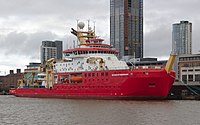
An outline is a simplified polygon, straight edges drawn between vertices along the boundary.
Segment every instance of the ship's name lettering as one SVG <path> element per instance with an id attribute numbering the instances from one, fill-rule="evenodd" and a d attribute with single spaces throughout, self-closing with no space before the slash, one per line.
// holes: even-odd
<path id="1" fill-rule="evenodd" d="M 112 76 L 128 76 L 128 74 L 112 74 Z"/>

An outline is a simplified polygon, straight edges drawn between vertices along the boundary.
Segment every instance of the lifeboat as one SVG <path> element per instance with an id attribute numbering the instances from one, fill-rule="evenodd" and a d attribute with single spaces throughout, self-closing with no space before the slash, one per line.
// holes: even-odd
<path id="1" fill-rule="evenodd" d="M 79 76 L 73 75 L 71 77 L 71 81 L 74 82 L 82 82 L 82 76 L 78 75 Z"/>

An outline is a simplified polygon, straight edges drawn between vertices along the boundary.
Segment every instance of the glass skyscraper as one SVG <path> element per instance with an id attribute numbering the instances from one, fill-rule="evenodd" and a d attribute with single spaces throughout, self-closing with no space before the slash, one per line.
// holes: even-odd
<path id="1" fill-rule="evenodd" d="M 172 47 L 173 51 L 174 51 L 178 54 L 176 55 L 187 54 L 192 54 L 192 23 L 191 23 L 188 21 L 180 21 L 180 23 L 173 24 L 172 39 Z"/>
<path id="2" fill-rule="evenodd" d="M 111 45 L 119 51 L 119 58 L 121 58 L 124 56 L 133 56 L 137 58 L 143 58 L 143 0 L 110 0 L 110 37 Z"/>

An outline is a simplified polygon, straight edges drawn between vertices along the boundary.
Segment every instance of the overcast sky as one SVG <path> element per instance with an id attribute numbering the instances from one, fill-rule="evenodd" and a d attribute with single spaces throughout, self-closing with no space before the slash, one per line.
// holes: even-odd
<path id="1" fill-rule="evenodd" d="M 96 22 L 96 33 L 105 39 L 107 44 L 109 43 L 110 23 L 109 15 L 110 8 L 109 6 L 110 0 L 36 0 L 0 0 L 0 74 L 7 72 L 11 69 L 15 70 L 18 68 L 23 68 L 31 62 L 40 62 L 40 49 L 41 41 L 46 40 L 64 40 L 64 48 L 69 47 L 75 37 L 70 34 L 70 28 L 76 27 L 76 20 L 85 21 L 85 22 L 89 19 Z M 166 59 L 169 55 L 171 51 L 172 35 L 172 24 L 180 22 L 182 20 L 189 20 L 193 25 L 193 53 L 198 53 L 200 42 L 199 44 L 200 36 L 200 0 L 144 0 L 144 57 L 157 57 L 160 59 Z"/>

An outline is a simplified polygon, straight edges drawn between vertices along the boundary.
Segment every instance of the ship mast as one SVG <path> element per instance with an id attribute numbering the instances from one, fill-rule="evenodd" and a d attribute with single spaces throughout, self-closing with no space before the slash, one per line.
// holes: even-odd
<path id="1" fill-rule="evenodd" d="M 76 30 L 72 28 L 70 29 L 72 29 L 71 33 L 77 37 L 79 42 L 80 42 L 80 45 L 85 44 L 87 44 L 91 42 L 91 38 L 92 39 L 96 38 L 95 34 L 95 30 L 91 30 L 93 29 L 91 28 L 89 22 L 90 24 L 90 20 L 88 20 L 88 30 L 86 31 L 84 31 L 85 24 L 83 22 L 79 22 L 77 19 L 77 30 Z"/>

